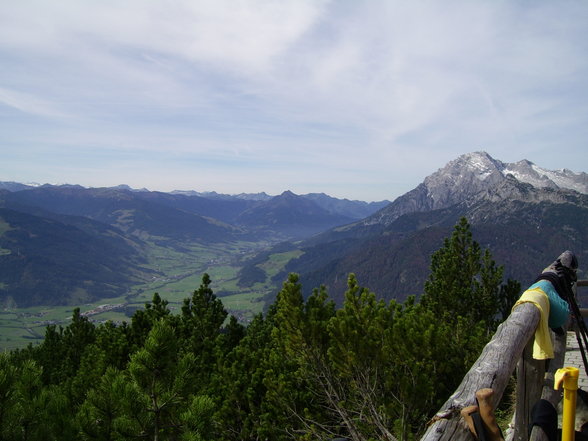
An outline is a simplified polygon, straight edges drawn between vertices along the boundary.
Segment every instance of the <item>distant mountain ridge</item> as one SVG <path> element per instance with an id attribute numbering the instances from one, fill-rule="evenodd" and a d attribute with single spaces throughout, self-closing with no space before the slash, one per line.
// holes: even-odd
<path id="1" fill-rule="evenodd" d="M 266 201 L 261 201 L 241 213 L 235 220 L 236 224 L 255 230 L 272 231 L 276 233 L 284 233 L 295 239 L 306 237 L 336 226 L 346 224 L 353 221 L 354 219 L 339 212 L 333 211 L 321 205 L 319 201 L 297 195 L 288 190 L 279 195 Z"/>
<path id="2" fill-rule="evenodd" d="M 79 186 L 43 186 L 32 189 L 9 193 L 4 196 L 4 205 L 14 209 L 27 211 L 31 208 L 38 207 L 50 212 L 71 216 L 83 216 L 119 229 L 123 232 L 138 237 L 144 233 L 176 239 L 190 239 L 210 242 L 232 239 L 231 234 L 236 233 L 235 228 L 193 213 L 160 204 L 156 201 L 146 201 L 136 192 L 114 188 L 97 188 L 89 189 Z"/>
<path id="3" fill-rule="evenodd" d="M 170 193 L 173 194 L 179 194 L 189 196 L 197 196 L 210 199 L 226 199 L 224 200 L 238 199 L 258 201 L 265 201 L 270 199 L 274 196 L 269 195 L 264 192 L 258 193 L 242 193 L 233 195 L 218 193 L 214 191 L 204 192 L 199 192 L 192 190 L 175 190 Z"/>
<path id="4" fill-rule="evenodd" d="M 4 190 L 13 192 L 14 191 L 18 191 L 33 188 L 39 185 L 36 184 L 34 185 L 32 184 L 25 184 L 16 182 L 8 181 L 0 181 L 0 190 Z"/>
<path id="5" fill-rule="evenodd" d="M 148 216 L 152 230 L 160 217 L 158 230 L 165 229 L 164 222 L 176 222 L 175 237 L 185 234 L 192 237 L 197 229 L 196 237 L 204 241 L 232 240 L 228 230 L 236 231 L 241 227 L 252 228 L 257 234 L 267 229 L 271 233 L 282 234 L 282 239 L 302 238 L 335 226 L 361 219 L 387 205 L 390 201 L 367 202 L 333 198 L 325 194 L 296 195 L 289 190 L 277 196 L 269 196 L 265 193 L 252 194 L 224 195 L 213 192 L 174 191 L 170 193 L 132 189 L 126 185 L 98 188 L 87 188 L 77 185 L 44 185 L 34 186 L 9 182 L 0 182 L 0 190 L 9 190 L 5 200 L 14 203 L 41 207 L 61 214 L 86 216 L 126 230 L 133 227 L 137 233 L 150 226 L 141 221 L 141 213 L 152 211 Z"/>

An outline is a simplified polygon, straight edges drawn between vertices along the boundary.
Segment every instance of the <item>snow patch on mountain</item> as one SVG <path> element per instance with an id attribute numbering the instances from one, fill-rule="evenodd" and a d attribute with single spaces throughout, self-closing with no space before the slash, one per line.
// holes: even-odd
<path id="1" fill-rule="evenodd" d="M 539 188 L 557 188 L 574 190 L 584 194 L 588 194 L 588 174 L 582 172 L 578 173 L 566 169 L 556 170 L 550 170 L 542 168 L 527 160 L 523 160 L 513 164 L 506 164 L 502 172 L 505 176 L 509 174 L 513 175 L 517 180 L 527 183 Z"/>
<path id="2" fill-rule="evenodd" d="M 576 173 L 569 170 L 550 170 L 544 169 L 527 160 L 522 160 L 515 163 L 504 163 L 491 157 L 487 152 L 480 151 L 463 154 L 436 172 L 426 177 L 422 183 L 414 189 L 399 197 L 389 205 L 363 221 L 364 225 L 382 224 L 386 225 L 392 222 L 404 214 L 446 208 L 506 183 L 512 179 L 524 184 L 529 184 L 538 189 L 542 188 L 575 190 L 580 193 L 588 194 L 588 173 Z M 512 188 L 512 185 L 506 185 L 505 188 Z M 518 197 L 513 193 L 512 198 Z"/>

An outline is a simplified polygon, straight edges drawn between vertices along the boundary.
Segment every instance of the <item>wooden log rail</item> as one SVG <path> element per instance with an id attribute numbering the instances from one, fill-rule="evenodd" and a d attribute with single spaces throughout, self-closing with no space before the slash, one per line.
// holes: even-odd
<path id="1" fill-rule="evenodd" d="M 552 333 L 555 358 L 549 362 L 533 360 L 531 356 L 534 334 L 540 320 L 540 313 L 537 307 L 529 302 L 518 306 L 498 328 L 491 340 L 485 347 L 479 357 L 465 376 L 457 389 L 434 416 L 421 441 L 441 441 L 445 440 L 470 441 L 474 439 L 460 414 L 462 408 L 475 404 L 475 392 L 487 387 L 494 390 L 494 407 L 498 405 L 514 371 L 517 366 L 517 387 L 516 406 L 514 422 L 505 435 L 506 440 L 523 441 L 529 440 L 528 428 L 530 410 L 534 403 L 541 398 L 547 399 L 555 405 L 559 400 L 561 392 L 553 390 L 553 376 L 556 370 L 563 366 L 566 346 L 566 333 L 558 336 Z M 546 440 L 541 429 L 534 428 L 530 440 Z M 588 286 L 588 280 L 580 280 L 576 286 Z M 550 367 L 545 370 L 546 363 Z"/>

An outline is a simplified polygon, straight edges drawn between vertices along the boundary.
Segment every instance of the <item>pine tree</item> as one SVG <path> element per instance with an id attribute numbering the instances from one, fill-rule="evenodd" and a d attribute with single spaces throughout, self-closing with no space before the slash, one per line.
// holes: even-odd
<path id="1" fill-rule="evenodd" d="M 129 337 L 133 352 L 143 346 L 146 338 L 156 322 L 163 318 L 168 318 L 170 315 L 170 311 L 168 307 L 168 301 L 162 299 L 158 293 L 154 293 L 152 301 L 145 304 L 145 309 L 135 311 L 131 321 L 131 328 L 129 333 Z"/>
<path id="2" fill-rule="evenodd" d="M 499 311 L 499 294 L 503 271 L 503 267 L 497 267 L 488 249 L 482 252 L 478 243 L 473 239 L 469 224 L 465 218 L 461 218 L 450 237 L 445 239 L 443 247 L 432 255 L 431 266 L 431 273 L 425 284 L 424 293 L 421 299 L 421 304 L 445 320 L 456 319 L 462 317 L 472 323 L 485 322 L 489 332 L 495 328 L 496 322 L 496 316 Z"/>
<path id="3" fill-rule="evenodd" d="M 146 431 L 151 439 L 155 441 L 171 438 L 179 433 L 182 424 L 178 421 L 182 408 L 187 404 L 191 389 L 190 382 L 194 364 L 194 356 L 189 353 L 180 356 L 177 338 L 169 321 L 164 318 L 157 322 L 149 334 L 144 347 L 132 355 L 128 368 L 128 372 L 131 380 L 138 393 L 138 401 L 141 407 L 136 409 L 142 413 L 136 416 L 145 423 L 141 431 Z"/>
<path id="4" fill-rule="evenodd" d="M 79 367 L 85 350 L 88 345 L 94 343 L 96 336 L 96 330 L 94 325 L 89 321 L 87 317 L 81 315 L 79 308 L 74 308 L 71 322 L 64 330 L 62 343 L 65 348 L 65 357 L 63 361 L 62 369 L 64 369 L 66 377 L 70 378 L 75 375 Z"/>
<path id="5" fill-rule="evenodd" d="M 298 275 L 291 273 L 278 294 L 274 311 L 274 326 L 272 330 L 272 342 L 265 384 L 268 390 L 266 395 L 267 407 L 272 418 L 280 421 L 282 426 L 282 436 L 293 433 L 308 432 L 310 414 L 315 421 L 324 419 L 323 409 L 316 401 L 312 383 L 308 380 L 318 371 L 322 371 L 327 361 L 328 338 L 327 325 L 330 318 L 334 316 L 335 307 L 333 302 L 329 301 L 325 288 L 315 289 L 306 302 L 304 301 Z M 276 429 L 272 429 L 275 437 Z"/>
<path id="6" fill-rule="evenodd" d="M 205 395 L 198 395 L 193 397 L 186 409 L 180 415 L 180 420 L 183 426 L 181 441 L 202 441 L 215 440 L 212 436 L 213 426 L 214 401 L 209 397 Z"/>
<path id="7" fill-rule="evenodd" d="M 105 365 L 115 367 L 120 370 L 126 367 L 133 349 L 132 344 L 131 329 L 126 322 L 116 325 L 112 321 L 107 321 L 96 328 L 96 346 L 105 353 Z"/>
<path id="8" fill-rule="evenodd" d="M 250 440 L 263 439 L 258 433 L 264 430 L 262 419 L 264 412 L 264 403 L 267 391 L 265 382 L 271 351 L 271 335 L 273 327 L 272 319 L 257 314 L 247 328 L 245 336 L 223 361 L 217 380 L 215 391 L 219 403 L 214 414 L 216 439 L 225 440 Z"/>
<path id="9" fill-rule="evenodd" d="M 54 325 L 48 325 L 45 330 L 45 337 L 41 345 L 31 350 L 31 358 L 38 362 L 39 365 L 43 367 L 42 374 L 42 380 L 44 384 L 57 384 L 62 382 L 66 377 L 66 373 L 62 366 L 66 357 L 66 353 L 67 349 L 63 341 L 63 329 L 60 325 L 59 329 Z"/>
<path id="10" fill-rule="evenodd" d="M 508 279 L 506 284 L 501 285 L 500 289 L 499 298 L 499 308 L 501 316 L 501 320 L 504 321 L 510 315 L 512 308 L 520 296 L 521 292 L 521 285 L 517 280 Z"/>
<path id="11" fill-rule="evenodd" d="M 112 441 L 115 437 L 114 420 L 121 415 L 121 396 L 115 392 L 121 385 L 122 375 L 115 369 L 109 368 L 96 386 L 96 387 L 90 390 L 76 417 L 80 430 L 81 437 L 86 440 Z"/>
<path id="12" fill-rule="evenodd" d="M 394 433 L 400 440 L 406 440 L 425 429 L 428 420 L 454 390 L 479 353 L 486 341 L 486 330 L 483 323 L 471 324 L 461 319 L 449 322 L 442 319 L 434 312 L 414 303 L 414 298 L 409 298 L 401 305 L 397 305 L 392 326 L 387 332 L 382 350 L 383 356 L 382 369 L 382 399 L 388 416 L 394 423 Z"/>
<path id="13" fill-rule="evenodd" d="M 12 362 L 8 354 L 6 353 L 0 353 L 0 439 L 8 439 L 9 433 L 12 431 L 11 426 L 12 422 L 10 418 L 11 416 L 12 410 L 17 398 L 15 395 L 15 385 L 18 373 L 17 368 Z"/>
<path id="14" fill-rule="evenodd" d="M 190 299 L 185 299 L 182 308 L 182 312 L 181 316 L 184 326 L 191 326 L 187 333 L 197 337 L 200 341 L 216 338 L 227 316 L 227 313 L 223 305 L 221 300 L 217 298 L 210 286 L 211 282 L 209 275 L 205 273 L 202 278 L 201 285 L 194 292 Z M 194 342 L 197 347 L 198 342 Z"/>
<path id="15" fill-rule="evenodd" d="M 194 355 L 195 371 L 192 382 L 198 393 L 206 394 L 213 376 L 217 369 L 218 362 L 217 357 L 223 355 L 217 352 L 223 339 L 219 337 L 222 327 L 227 315 L 221 300 L 217 298 L 210 286 L 211 282 L 209 275 L 205 273 L 202 278 L 202 283 L 190 298 L 185 298 L 178 321 L 178 335 L 182 342 L 181 351 Z M 238 332 L 234 322 L 232 330 Z"/>
<path id="16" fill-rule="evenodd" d="M 11 410 L 11 434 L 6 438 L 17 440 L 30 441 L 43 439 L 43 431 L 46 429 L 42 426 L 45 421 L 44 413 L 45 403 L 44 394 L 42 394 L 41 369 L 33 360 L 26 360 L 21 364 L 19 374 L 14 385 L 15 403 Z"/>
<path id="17" fill-rule="evenodd" d="M 387 355 L 382 351 L 387 333 L 393 322 L 394 304 L 388 305 L 382 300 L 377 300 L 375 294 L 368 289 L 360 286 L 354 274 L 349 274 L 348 285 L 343 306 L 328 323 L 330 342 L 328 353 L 329 363 L 324 375 L 317 377 L 319 386 L 323 391 L 323 398 L 330 409 L 334 423 L 345 428 L 344 435 L 355 441 L 374 439 L 396 440 L 390 431 L 389 413 L 385 409 L 384 372 L 383 368 Z"/>
<path id="18" fill-rule="evenodd" d="M 246 334 L 246 327 L 237 321 L 239 320 L 235 316 L 231 315 L 229 321 L 216 338 L 216 342 L 217 358 L 220 359 L 224 358 L 228 354 L 236 347 Z"/>

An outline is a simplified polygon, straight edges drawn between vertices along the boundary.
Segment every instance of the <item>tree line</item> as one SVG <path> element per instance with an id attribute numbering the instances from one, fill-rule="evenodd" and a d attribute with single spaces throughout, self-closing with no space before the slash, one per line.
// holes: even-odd
<path id="1" fill-rule="evenodd" d="M 256 316 L 247 326 L 239 323 L 234 316 L 230 317 L 211 289 L 211 278 L 204 273 L 201 285 L 183 303 L 180 313 L 172 314 L 167 302 L 156 293 L 151 302 L 120 326 L 110 322 L 95 325 L 75 310 L 70 324 L 65 327 L 48 326 L 43 343 L 0 355 L 0 440 L 191 440 L 325 440 L 343 437 L 354 440 L 411 440 L 421 435 L 429 418 L 455 389 L 519 293 L 520 286 L 512 281 L 502 285 L 502 270 L 473 239 L 467 221 L 462 219 L 432 258 L 431 273 L 419 302 L 413 297 L 402 303 L 383 301 L 350 274 L 343 304 L 338 309 L 322 285 L 305 300 L 297 274 L 290 274 L 267 313 Z"/>

